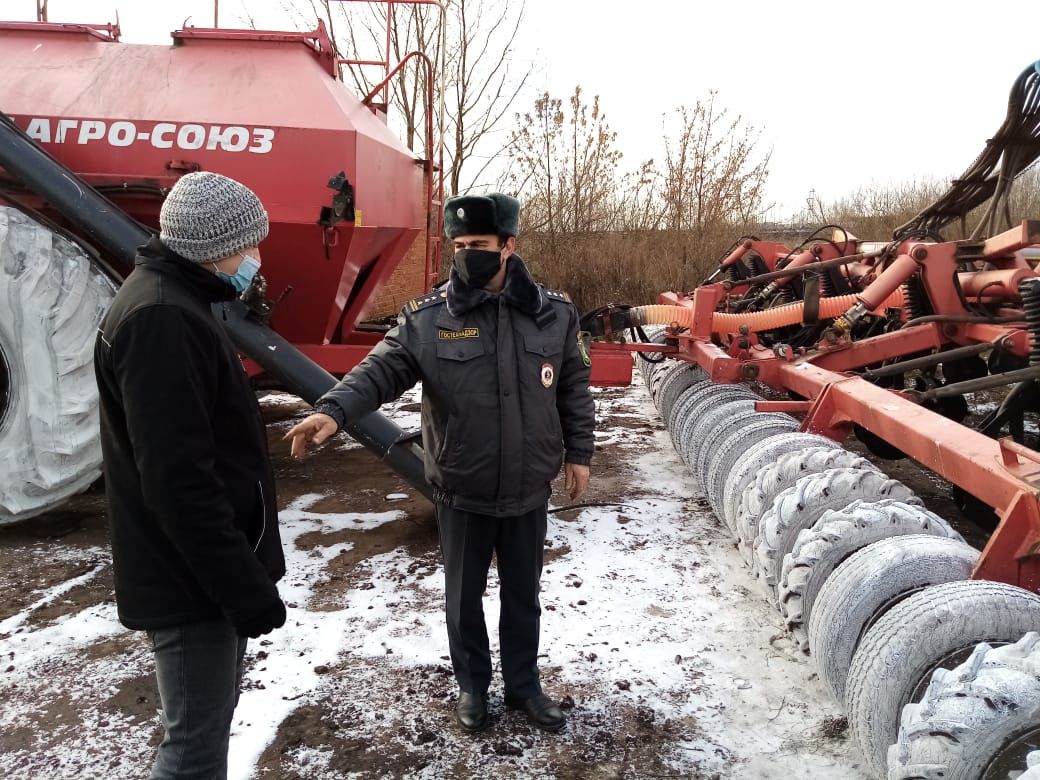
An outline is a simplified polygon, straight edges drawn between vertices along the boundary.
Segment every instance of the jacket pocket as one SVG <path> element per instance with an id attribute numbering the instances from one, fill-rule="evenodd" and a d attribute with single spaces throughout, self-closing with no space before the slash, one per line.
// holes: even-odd
<path id="1" fill-rule="evenodd" d="M 483 343 L 478 338 L 466 338 L 449 341 L 437 341 L 436 352 L 438 360 L 447 360 L 457 364 L 466 362 L 482 356 L 486 353 Z"/>
<path id="2" fill-rule="evenodd" d="M 529 334 L 524 336 L 524 343 L 525 351 L 544 358 L 551 358 L 560 355 L 563 350 L 563 345 L 560 338 L 551 334 Z"/>
<path id="3" fill-rule="evenodd" d="M 498 491 L 499 473 L 501 457 L 500 447 L 501 425 L 497 393 L 462 393 L 456 400 L 458 412 L 450 416 L 445 432 L 443 450 L 437 459 L 443 478 L 444 486 L 459 494 L 478 497 L 495 496 Z"/>
<path id="4" fill-rule="evenodd" d="M 524 341 L 524 360 L 521 383 L 530 390 L 524 396 L 524 420 L 527 431 L 524 441 L 525 455 L 524 486 L 532 490 L 552 480 L 559 472 L 563 456 L 563 431 L 556 403 L 556 393 L 562 361 L 564 344 L 558 333 L 525 334 Z"/>
<path id="5" fill-rule="evenodd" d="M 488 354 L 482 341 L 476 338 L 467 338 L 448 341 L 440 341 L 436 344 L 437 372 L 438 385 L 443 392 L 452 396 L 472 391 L 493 389 L 496 378 L 496 362 L 494 354 Z"/>

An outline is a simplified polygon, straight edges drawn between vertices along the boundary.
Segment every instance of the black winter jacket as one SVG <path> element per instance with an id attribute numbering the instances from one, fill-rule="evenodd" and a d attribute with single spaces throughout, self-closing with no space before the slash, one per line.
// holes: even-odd
<path id="1" fill-rule="evenodd" d="M 534 282 L 522 260 L 515 255 L 509 258 L 505 286 L 500 296 L 466 286 L 452 271 L 447 287 L 410 303 L 401 313 L 399 322 L 359 365 L 317 403 L 315 408 L 334 417 L 342 429 L 422 381 L 422 427 L 426 477 L 437 490 L 437 501 L 468 511 L 495 516 L 516 516 L 545 504 L 562 461 L 588 465 L 594 450 L 594 404 L 589 389 L 589 361 L 579 338 L 579 314 L 564 294 L 545 290 Z"/>
<path id="2" fill-rule="evenodd" d="M 277 504 L 264 427 L 255 396 L 236 352 L 211 310 L 212 303 L 234 299 L 233 288 L 202 267 L 176 256 L 155 239 L 140 249 L 135 268 L 123 284 L 102 323 L 95 347 L 95 369 L 100 392 L 102 446 L 113 550 L 116 597 L 120 621 L 130 629 L 154 629 L 223 616 L 238 627 L 278 607 L 275 582 L 284 574 L 284 560 L 277 524 Z"/>

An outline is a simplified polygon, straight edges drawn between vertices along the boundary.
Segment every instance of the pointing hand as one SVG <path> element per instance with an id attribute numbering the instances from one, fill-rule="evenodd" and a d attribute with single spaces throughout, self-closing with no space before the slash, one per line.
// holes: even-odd
<path id="1" fill-rule="evenodd" d="M 328 415 L 320 413 L 314 413 L 296 425 L 286 433 L 282 440 L 292 439 L 291 454 L 293 458 L 301 458 L 309 445 L 320 445 L 337 432 L 338 427 L 334 418 Z"/>

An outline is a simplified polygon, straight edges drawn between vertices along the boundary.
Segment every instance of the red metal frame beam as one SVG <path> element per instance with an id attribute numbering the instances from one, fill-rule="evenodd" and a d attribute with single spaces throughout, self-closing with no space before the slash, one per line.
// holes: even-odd
<path id="1" fill-rule="evenodd" d="M 928 323 L 876 336 L 869 339 L 847 343 L 838 348 L 813 355 L 809 360 L 818 367 L 837 372 L 847 371 L 918 352 L 941 348 L 945 340 L 939 323 Z"/>
<path id="2" fill-rule="evenodd" d="M 1015 252 L 1023 248 L 1040 243 L 1040 220 L 1025 220 L 1018 226 L 986 240 L 984 245 L 983 254 L 986 258 L 1004 256 Z"/>

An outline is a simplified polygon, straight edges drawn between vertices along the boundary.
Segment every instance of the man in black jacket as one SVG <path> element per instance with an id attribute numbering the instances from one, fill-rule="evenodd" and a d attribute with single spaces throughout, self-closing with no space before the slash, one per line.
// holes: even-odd
<path id="1" fill-rule="evenodd" d="M 268 217 L 256 195 L 241 183 L 207 172 L 185 175 L 171 190 L 160 213 L 161 235 L 140 248 L 135 268 L 121 287 L 100 327 L 95 349 L 95 369 L 100 392 L 102 441 L 118 613 L 123 625 L 150 633 L 166 732 L 151 773 L 151 778 L 226 777 L 230 721 L 238 698 L 246 637 L 257 637 L 284 624 L 286 613 L 275 584 L 285 572 L 273 478 L 259 406 L 235 350 L 211 311 L 211 304 L 231 301 L 245 289 L 259 265 L 258 244 L 268 235 Z"/>
<path id="2" fill-rule="evenodd" d="M 497 558 L 501 590 L 500 640 L 506 704 L 523 710 L 534 725 L 555 732 L 566 724 L 559 707 L 541 691 L 537 666 L 540 613 L 538 583 L 542 567 L 550 485 L 565 460 L 566 485 L 573 500 L 586 490 L 594 441 L 594 404 L 588 389 L 590 360 L 580 337 L 577 311 L 565 294 L 537 286 L 515 249 L 520 203 L 507 195 L 453 197 L 445 204 L 445 231 L 457 250 L 446 288 L 409 302 L 395 327 L 350 374 L 315 404 L 317 412 L 289 431 L 294 456 L 301 456 L 308 442 L 318 443 L 422 381 L 422 427 L 426 477 L 436 489 L 436 512 L 445 567 L 447 620 L 450 652 L 460 694 L 456 710 L 458 722 L 469 731 L 487 726 L 487 695 L 492 669 L 482 598 L 493 552 Z"/>

